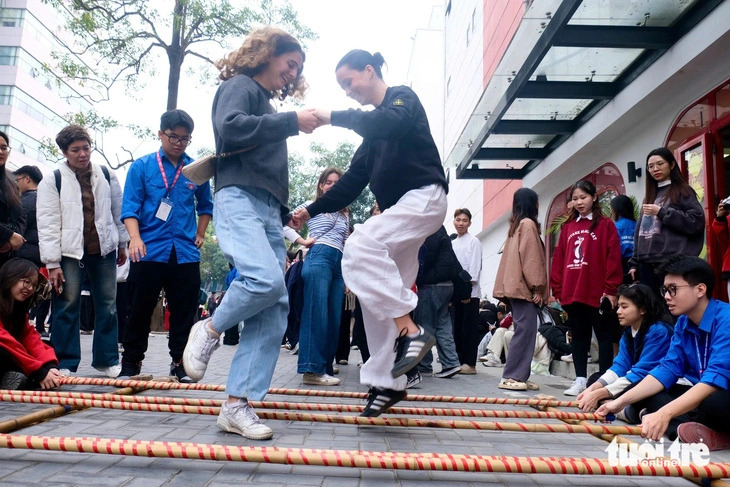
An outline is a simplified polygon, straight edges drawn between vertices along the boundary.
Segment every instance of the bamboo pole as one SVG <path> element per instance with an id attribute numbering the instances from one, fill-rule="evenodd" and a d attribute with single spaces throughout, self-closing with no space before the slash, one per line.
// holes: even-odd
<path id="1" fill-rule="evenodd" d="M 211 391 L 221 392 L 225 391 L 225 386 L 210 384 L 186 384 L 170 382 L 142 381 L 75 377 L 62 378 L 62 384 L 69 385 L 92 385 L 126 387 L 143 387 L 147 389 L 168 390 L 178 389 L 182 390 Z M 410 394 L 404 399 L 410 401 L 491 404 L 564 407 L 575 407 L 579 403 L 572 401 L 564 401 L 540 399 L 496 398 L 461 396 L 425 395 L 416 395 Z M 285 395 L 297 395 L 315 397 L 332 397 L 356 399 L 367 399 L 368 394 L 359 392 L 321 390 L 271 388 L 268 394 Z"/>
<path id="2" fill-rule="evenodd" d="M 400 407 L 395 406 L 388 409 L 388 413 L 408 415 L 470 417 L 491 418 L 506 418 L 535 419 L 596 420 L 601 417 L 591 413 L 568 412 L 555 409 L 549 412 L 537 411 L 436 408 Z M 0 395 L 7 394 L 22 396 L 43 396 L 141 403 L 217 407 L 221 406 L 223 400 L 174 397 L 146 396 L 126 396 L 118 395 L 55 391 L 16 391 L 0 390 Z M 359 413 L 364 410 L 364 406 L 351 404 L 303 403 L 272 401 L 248 401 L 256 409 L 275 409 Z"/>
<path id="3" fill-rule="evenodd" d="M 253 447 L 187 443 L 96 438 L 0 435 L 0 447 L 133 456 L 269 463 L 296 465 L 334 466 L 359 468 L 517 473 L 570 474 L 582 475 L 651 476 L 697 478 L 722 478 L 730 476 L 730 463 L 711 463 L 705 466 L 677 466 L 667 465 L 657 466 L 611 467 L 607 460 L 586 458 L 489 456 L 442 454 L 434 453 L 424 454 L 302 449 L 269 447 Z"/>
<path id="4" fill-rule="evenodd" d="M 8 420 L 0 422 L 0 433 L 8 433 L 22 428 L 29 425 L 37 423 L 70 413 L 75 410 L 82 409 L 81 407 L 74 407 L 67 405 L 61 405 L 31 413 Z M 131 388 L 125 388 L 115 391 L 121 398 L 123 394 L 130 394 L 135 390 Z"/>
<path id="5" fill-rule="evenodd" d="M 626 426 L 576 425 L 480 421 L 416 419 L 395 417 L 377 418 L 271 411 L 258 411 L 259 417 L 263 419 L 345 424 L 369 426 L 429 427 L 434 428 L 529 432 L 537 433 L 548 432 L 597 434 L 608 433 L 639 434 L 642 429 Z M 212 407 L 140 403 L 45 396 L 28 396 L 9 394 L 0 394 L 0 400 L 14 402 L 69 405 L 79 407 L 93 407 L 113 409 L 192 414 L 215 415 L 219 414 L 219 408 Z"/>

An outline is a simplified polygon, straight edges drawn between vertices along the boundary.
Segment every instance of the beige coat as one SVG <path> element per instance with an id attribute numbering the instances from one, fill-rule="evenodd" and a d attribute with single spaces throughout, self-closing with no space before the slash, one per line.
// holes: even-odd
<path id="1" fill-rule="evenodd" d="M 513 236 L 507 238 L 496 277 L 493 293 L 494 298 L 514 298 L 531 301 L 534 293 L 542 295 L 544 304 L 548 302 L 549 294 L 548 280 L 544 246 L 540 237 L 537 226 L 532 220 L 526 218 L 521 220 Z"/>

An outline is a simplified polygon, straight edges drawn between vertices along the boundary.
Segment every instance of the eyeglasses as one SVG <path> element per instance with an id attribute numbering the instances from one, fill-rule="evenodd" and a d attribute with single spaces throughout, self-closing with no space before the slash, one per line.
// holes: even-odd
<path id="1" fill-rule="evenodd" d="M 3 145 L 5 146 L 0 146 L 0 152 L 5 153 L 10 153 L 11 149 L 11 147 L 7 145 Z"/>
<path id="2" fill-rule="evenodd" d="M 675 297 L 677 292 L 678 288 L 685 287 L 694 287 L 690 285 L 677 285 L 671 284 L 668 286 L 664 286 L 664 285 L 659 288 L 659 290 L 662 296 L 666 295 L 668 293 L 670 297 Z"/>
<path id="3" fill-rule="evenodd" d="M 33 283 L 30 279 L 26 278 L 23 278 L 18 281 L 22 284 L 24 288 L 35 291 L 37 287 L 37 283 Z"/>
<path id="4" fill-rule="evenodd" d="M 648 164 L 647 167 L 648 170 L 654 170 L 655 168 L 659 168 L 667 164 L 667 162 L 665 161 L 659 161 L 654 164 Z"/>
<path id="5" fill-rule="evenodd" d="M 192 139 L 192 137 L 180 137 L 176 135 L 172 134 L 173 135 L 169 134 L 163 132 L 163 136 L 164 135 L 168 138 L 171 143 L 176 145 L 179 144 L 186 146 L 190 144 Z"/>
<path id="6" fill-rule="evenodd" d="M 19 181 L 29 177 L 30 176 L 25 175 L 21 175 L 15 178 L 16 185 Z"/>

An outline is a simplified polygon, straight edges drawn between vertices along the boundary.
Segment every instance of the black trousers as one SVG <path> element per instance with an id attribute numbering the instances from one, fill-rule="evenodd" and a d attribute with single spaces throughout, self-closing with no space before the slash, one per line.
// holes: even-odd
<path id="1" fill-rule="evenodd" d="M 355 308 L 353 312 L 354 321 L 352 335 L 352 345 L 357 346 L 361 353 L 362 361 L 366 363 L 370 356 L 366 335 L 364 327 L 364 322 L 361 308 L 358 300 L 356 298 L 355 304 Z"/>
<path id="2" fill-rule="evenodd" d="M 35 327 L 39 334 L 44 333 L 45 331 L 45 321 L 47 317 L 50 310 L 51 299 L 47 299 L 38 301 L 35 307 L 35 321 L 36 319 Z"/>
<path id="3" fill-rule="evenodd" d="M 117 283 L 116 305 L 118 320 L 118 343 L 123 343 L 129 315 L 128 285 L 126 281 Z"/>
<path id="4" fill-rule="evenodd" d="M 335 358 L 337 363 L 341 360 L 348 360 L 350 351 L 350 325 L 353 314 L 353 311 L 344 309 L 347 300 L 343 300 L 343 308 L 341 316 L 338 345 Z"/>
<path id="5" fill-rule="evenodd" d="M 480 341 L 479 316 L 479 298 L 471 298 L 467 304 L 460 301 L 456 301 L 453 306 L 454 312 L 454 338 L 457 354 L 461 364 L 466 364 L 472 366 L 476 365 L 478 346 Z"/>
<path id="6" fill-rule="evenodd" d="M 599 309 L 582 303 L 572 303 L 563 306 L 568 315 L 568 322 L 572 335 L 572 354 L 576 377 L 587 377 L 587 357 L 590 350 L 592 331 L 594 331 L 599 345 L 599 369 L 602 373 L 612 366 L 613 358 L 613 323 L 609 320 L 600 319 Z"/>
<path id="7" fill-rule="evenodd" d="M 682 423 L 691 421 L 701 423 L 712 429 L 725 433 L 730 433 L 730 418 L 727 413 L 727 406 L 730 401 L 730 391 L 719 389 L 711 394 L 695 409 L 670 420 L 669 425 L 665 434 L 672 440 L 676 439 L 678 426 Z M 689 390 L 690 386 L 674 384 L 671 388 L 633 404 L 637 411 L 647 408 L 649 412 L 655 412 L 665 405 L 674 400 Z"/>
<path id="8" fill-rule="evenodd" d="M 124 350 L 122 359 L 124 363 L 137 363 L 143 360 L 148 347 L 148 339 L 150 331 L 150 321 L 161 290 L 164 288 L 170 314 L 170 326 L 168 344 L 171 358 L 175 363 L 181 360 L 190 330 L 195 322 L 200 286 L 199 262 L 189 263 L 174 263 L 174 251 L 170 263 L 146 262 L 131 262 L 128 280 L 128 291 L 130 311 L 123 342 Z"/>

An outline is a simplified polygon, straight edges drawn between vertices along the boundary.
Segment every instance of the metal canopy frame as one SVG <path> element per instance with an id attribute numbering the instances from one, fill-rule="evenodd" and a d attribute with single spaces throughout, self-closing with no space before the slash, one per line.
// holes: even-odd
<path id="1" fill-rule="evenodd" d="M 567 139 L 683 36 L 724 0 L 699 0 L 682 15 L 670 27 L 650 27 L 591 25 L 567 25 L 583 0 L 564 0 L 554 14 L 541 36 L 490 115 L 486 119 L 477 137 L 456 169 L 456 178 L 461 179 L 521 179 Z M 538 81 L 529 81 L 548 52 L 553 46 L 560 47 L 638 49 L 645 50 L 612 82 L 600 82 L 550 81 L 539 75 Z M 524 120 L 502 119 L 517 98 L 526 99 L 563 99 L 592 100 L 573 120 Z M 483 147 L 490 134 L 521 135 L 556 135 L 544 148 L 525 148 Z M 522 168 L 479 168 L 478 160 L 500 161 L 529 160 Z"/>

